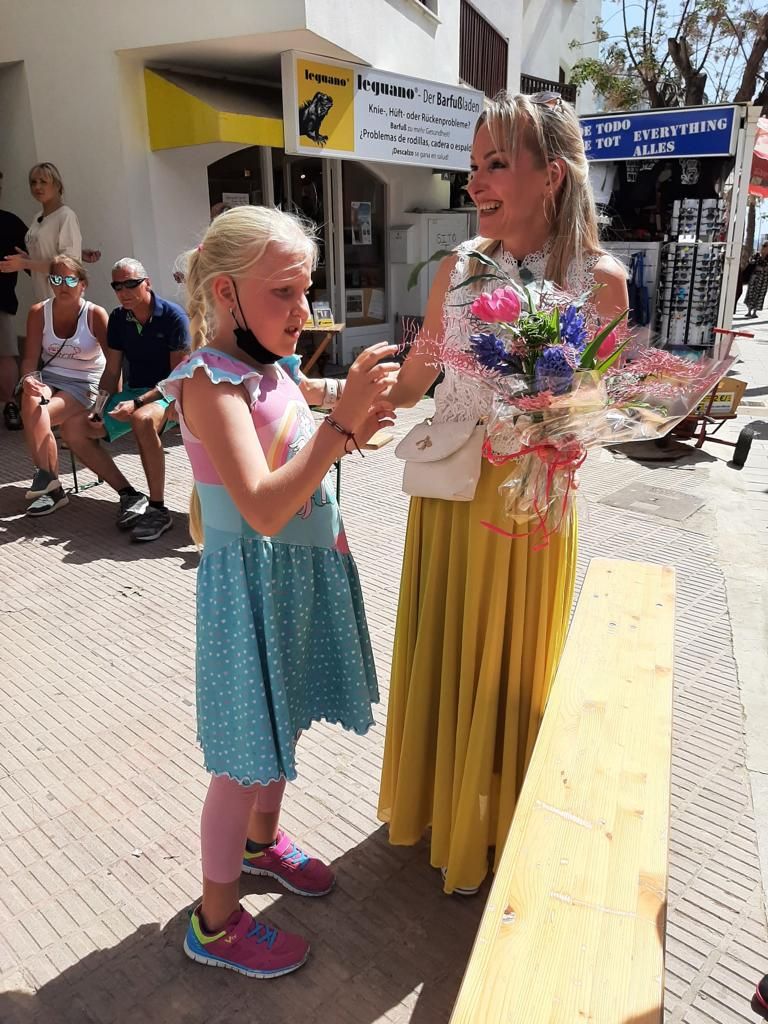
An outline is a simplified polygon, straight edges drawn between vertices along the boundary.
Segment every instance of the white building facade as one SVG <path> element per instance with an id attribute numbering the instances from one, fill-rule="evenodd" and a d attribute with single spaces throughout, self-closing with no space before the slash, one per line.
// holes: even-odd
<path id="1" fill-rule="evenodd" d="M 413 292 L 407 289 L 408 266 L 426 255 L 431 245 L 467 235 L 473 226 L 455 175 L 430 165 L 383 163 L 318 155 L 291 155 L 284 140 L 280 56 L 291 51 L 451 86 L 467 85 L 489 94 L 504 86 L 518 92 L 523 75 L 556 89 L 575 58 L 570 40 L 587 37 L 600 0 L 391 0 L 368 0 L 359 6 L 335 0 L 297 0 L 203 3 L 186 0 L 133 0 L 129 5 L 86 0 L 68 2 L 0 0 L 0 167 L 5 175 L 2 205 L 28 221 L 38 212 L 27 188 L 27 171 L 37 161 L 52 161 L 63 174 L 67 202 L 79 215 L 85 247 L 102 250 L 102 261 L 91 268 L 91 299 L 110 306 L 109 269 L 115 260 L 131 254 L 146 264 L 157 292 L 175 299 L 181 295 L 172 275 L 178 253 L 196 244 L 219 203 L 269 202 L 303 210 L 323 228 L 323 263 L 316 278 L 317 298 L 332 305 L 335 320 L 347 322 L 338 355 L 346 362 L 358 346 L 397 335 L 401 316 L 422 312 L 427 281 Z M 18 290 L 23 310 L 30 296 L 23 280 Z M 577 105 L 588 113 L 591 96 Z"/>

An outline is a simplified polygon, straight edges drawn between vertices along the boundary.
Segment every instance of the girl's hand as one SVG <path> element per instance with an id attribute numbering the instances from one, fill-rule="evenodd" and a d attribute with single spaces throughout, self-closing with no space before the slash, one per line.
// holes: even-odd
<path id="1" fill-rule="evenodd" d="M 380 361 L 396 352 L 396 346 L 385 343 L 379 343 L 364 350 L 350 368 L 342 395 L 334 410 L 334 417 L 340 425 L 350 432 L 356 434 L 368 418 L 377 401 L 391 385 L 390 374 L 399 370 L 399 364 L 393 362 L 385 363 Z"/>
<path id="2" fill-rule="evenodd" d="M 371 408 L 367 417 L 355 432 L 356 440 L 361 448 L 380 430 L 392 426 L 397 418 L 392 404 L 385 400 L 378 400 Z"/>

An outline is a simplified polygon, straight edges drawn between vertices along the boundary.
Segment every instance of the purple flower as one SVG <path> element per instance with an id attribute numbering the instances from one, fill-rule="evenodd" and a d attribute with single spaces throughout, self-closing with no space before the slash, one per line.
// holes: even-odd
<path id="1" fill-rule="evenodd" d="M 490 332 L 483 332 L 470 336 L 470 346 L 479 364 L 485 368 L 503 375 L 522 373 L 522 363 L 518 356 L 508 352 L 502 340 Z"/>
<path id="2" fill-rule="evenodd" d="M 587 339 L 587 330 L 585 324 L 585 317 L 574 305 L 570 305 L 560 317 L 560 334 L 562 342 L 570 345 L 575 349 L 579 350 L 583 348 Z"/>
<path id="3" fill-rule="evenodd" d="M 556 395 L 565 393 L 569 390 L 574 371 L 573 364 L 563 346 L 553 346 L 544 349 L 536 361 L 535 368 L 535 376 L 536 386 L 539 391 L 550 389 Z"/>

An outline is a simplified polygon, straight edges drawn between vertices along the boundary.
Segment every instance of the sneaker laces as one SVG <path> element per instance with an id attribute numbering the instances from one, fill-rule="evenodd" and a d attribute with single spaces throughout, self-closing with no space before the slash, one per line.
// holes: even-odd
<path id="1" fill-rule="evenodd" d="M 247 933 L 248 937 L 255 937 L 258 944 L 265 943 L 271 951 L 278 935 L 278 929 L 266 925 L 260 922 L 255 921 L 252 929 Z"/>
<path id="2" fill-rule="evenodd" d="M 293 867 L 303 870 L 311 858 L 291 839 L 291 847 L 281 855 L 280 859 Z"/>

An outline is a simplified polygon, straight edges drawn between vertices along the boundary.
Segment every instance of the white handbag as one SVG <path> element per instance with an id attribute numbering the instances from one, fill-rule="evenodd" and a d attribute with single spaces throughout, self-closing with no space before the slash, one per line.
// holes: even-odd
<path id="1" fill-rule="evenodd" d="M 410 430 L 395 448 L 395 456 L 405 461 L 402 489 L 407 495 L 458 501 L 471 501 L 474 497 L 481 470 L 483 441 L 485 436 L 485 427 L 473 421 L 445 422 L 435 423 L 427 419 Z"/>

